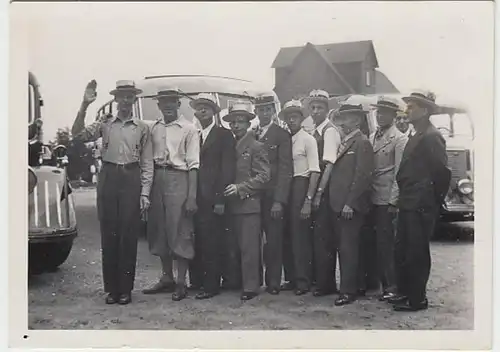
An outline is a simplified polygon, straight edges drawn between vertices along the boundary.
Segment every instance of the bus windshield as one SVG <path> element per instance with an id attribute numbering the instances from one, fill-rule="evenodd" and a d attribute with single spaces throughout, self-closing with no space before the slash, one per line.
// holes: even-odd
<path id="1" fill-rule="evenodd" d="M 442 134 L 447 137 L 452 136 L 456 136 L 473 138 L 474 134 L 472 122 L 467 114 L 458 113 L 451 116 L 447 114 L 443 114 L 435 115 L 431 116 L 431 121 L 436 128 L 439 129 Z"/>

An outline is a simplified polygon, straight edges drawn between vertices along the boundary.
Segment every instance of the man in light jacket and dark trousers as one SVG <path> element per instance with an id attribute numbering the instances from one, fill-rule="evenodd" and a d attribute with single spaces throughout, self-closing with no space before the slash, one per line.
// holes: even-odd
<path id="1" fill-rule="evenodd" d="M 388 98 L 380 97 L 378 101 L 374 106 L 377 110 L 377 117 L 378 129 L 369 137 L 373 146 L 375 167 L 372 184 L 371 200 L 372 206 L 361 235 L 360 261 L 360 290 L 364 291 L 367 284 L 368 267 L 375 267 L 377 282 L 382 289 L 380 300 L 385 301 L 395 295 L 394 251 L 394 223 L 397 212 L 397 203 L 399 192 L 396 176 L 405 146 L 408 138 L 400 131 L 395 124 L 397 113 L 401 111 L 398 103 Z M 371 259 L 375 259 L 372 263 Z"/>

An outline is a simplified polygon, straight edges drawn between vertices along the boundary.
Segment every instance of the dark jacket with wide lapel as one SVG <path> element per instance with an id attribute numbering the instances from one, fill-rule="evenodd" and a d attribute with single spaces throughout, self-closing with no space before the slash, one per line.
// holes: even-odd
<path id="1" fill-rule="evenodd" d="M 197 195 L 198 201 L 206 205 L 223 204 L 225 203 L 224 191 L 228 184 L 232 184 L 234 180 L 236 165 L 235 139 L 230 131 L 223 127 L 214 125 L 200 149 L 200 163 L 198 179 L 198 188 Z"/>
<path id="2" fill-rule="evenodd" d="M 359 131 L 345 142 L 345 146 L 340 151 L 336 162 L 332 170 L 329 183 L 330 206 L 334 212 L 341 212 L 345 205 L 350 206 L 354 211 L 362 213 L 368 213 L 370 206 L 370 196 L 372 176 L 374 169 L 374 155 L 372 146 L 368 138 Z"/>
<path id="3" fill-rule="evenodd" d="M 372 134 L 371 139 L 373 147 L 375 168 L 373 177 L 372 188 L 372 194 L 371 198 L 373 203 L 377 205 L 397 204 L 397 200 L 399 195 L 399 191 L 396 180 L 396 176 L 408 138 L 393 125 L 386 130 L 380 138 L 375 138 L 376 133 Z"/>
<path id="4" fill-rule="evenodd" d="M 274 123 L 273 122 L 263 137 L 258 141 L 264 144 L 267 152 L 271 171 L 271 179 L 266 186 L 266 196 L 273 197 L 274 201 L 286 204 L 288 199 L 291 181 L 293 174 L 293 163 L 291 137 L 289 133 Z"/>
<path id="5" fill-rule="evenodd" d="M 446 142 L 440 132 L 428 121 L 422 121 L 420 126 L 417 127 L 415 136 L 409 138 L 404 151 L 397 178 L 399 189 L 399 195 L 398 208 L 405 210 L 416 210 L 420 211 L 435 210 L 441 205 L 448 190 L 451 177 L 451 173 L 447 166 Z"/>
<path id="6" fill-rule="evenodd" d="M 235 183 L 238 188 L 238 194 L 231 197 L 229 204 L 231 213 L 236 214 L 248 214 L 260 212 L 260 202 L 261 194 L 270 178 L 270 167 L 266 151 L 264 145 L 256 140 L 253 133 L 248 132 L 241 140 L 236 143 L 236 164 Z"/>

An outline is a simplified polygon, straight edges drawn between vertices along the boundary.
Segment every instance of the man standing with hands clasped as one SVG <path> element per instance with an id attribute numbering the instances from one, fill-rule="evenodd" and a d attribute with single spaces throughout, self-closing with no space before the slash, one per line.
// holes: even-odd
<path id="1" fill-rule="evenodd" d="M 374 168 L 374 158 L 372 145 L 360 130 L 361 121 L 366 118 L 366 114 L 361 105 L 344 104 L 340 106 L 335 116 L 335 122 L 341 129 L 342 140 L 335 165 L 331 172 L 328 186 L 329 198 L 329 218 L 332 223 L 334 232 L 338 240 L 340 268 L 340 295 L 334 303 L 339 306 L 351 303 L 355 300 L 358 292 L 358 267 L 360 231 L 370 206 L 370 196 L 372 176 Z"/>
<path id="2" fill-rule="evenodd" d="M 102 155 L 103 165 L 97 185 L 97 205 L 101 231 L 104 290 L 108 293 L 106 304 L 130 304 L 135 276 L 138 238 L 140 231 L 140 213 L 149 207 L 149 196 L 153 175 L 153 162 L 149 128 L 144 122 L 133 117 L 132 109 L 137 97 L 142 91 L 136 88 L 133 81 L 118 81 L 115 89 L 110 92 L 117 104 L 117 114 L 104 121 L 97 121 L 85 128 L 85 117 L 87 108 L 96 98 L 96 81 L 91 81 L 87 86 L 81 106 L 72 128 L 73 138 L 85 142 L 94 141 L 101 137 L 103 141 Z"/>
<path id="3" fill-rule="evenodd" d="M 415 311 L 427 309 L 428 305 L 426 294 L 426 287 L 431 268 L 430 239 L 434 231 L 439 212 L 449 187 L 451 172 L 447 166 L 446 142 L 441 134 L 430 121 L 430 116 L 436 111 L 437 107 L 434 94 L 430 92 L 414 92 L 410 96 L 403 98 L 407 105 L 408 120 L 414 126 L 414 133 L 407 142 L 396 178 L 399 188 L 399 198 L 397 204 L 399 210 L 395 249 L 396 282 L 399 294 L 387 301 L 395 304 L 394 309 L 398 311 Z"/>
<path id="4" fill-rule="evenodd" d="M 194 125 L 177 113 L 181 103 L 179 90 L 169 87 L 159 89 L 156 97 L 159 109 L 164 116 L 157 120 L 151 129 L 155 173 L 151 195 L 151 208 L 149 212 L 147 235 L 150 250 L 152 254 L 160 257 L 163 271 L 160 281 L 151 287 L 142 291 L 146 294 L 153 294 L 163 292 L 173 292 L 172 300 L 179 301 L 187 297 L 185 281 L 190 259 L 194 258 L 194 240 L 193 217 L 197 209 L 196 199 L 197 195 L 197 179 L 200 147 L 198 131 Z M 177 281 L 174 285 L 173 272 L 173 259 L 177 264 Z"/>
<path id="5" fill-rule="evenodd" d="M 253 133 L 248 131 L 251 125 L 250 121 L 255 117 L 249 105 L 244 103 L 237 103 L 230 107 L 228 114 L 222 119 L 229 123 L 236 140 L 236 170 L 234 183 L 226 187 L 224 195 L 229 197 L 229 209 L 231 216 L 231 225 L 232 235 L 237 238 L 241 259 L 241 268 L 243 285 L 242 300 L 249 300 L 257 296 L 259 292 L 260 282 L 259 268 L 260 260 L 261 214 L 261 194 L 270 178 L 270 167 L 266 151 L 263 144 L 255 140 Z M 230 265 L 238 266 L 238 262 Z"/>

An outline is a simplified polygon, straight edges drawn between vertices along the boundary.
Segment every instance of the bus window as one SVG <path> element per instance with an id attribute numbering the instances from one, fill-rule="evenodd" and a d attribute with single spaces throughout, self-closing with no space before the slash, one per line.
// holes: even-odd
<path id="1" fill-rule="evenodd" d="M 36 107 L 35 96 L 35 92 L 34 88 L 30 83 L 29 85 L 29 89 L 28 96 L 29 104 L 28 119 L 28 123 L 30 123 L 31 124 L 34 120 L 36 116 L 36 112 L 35 111 Z"/>

